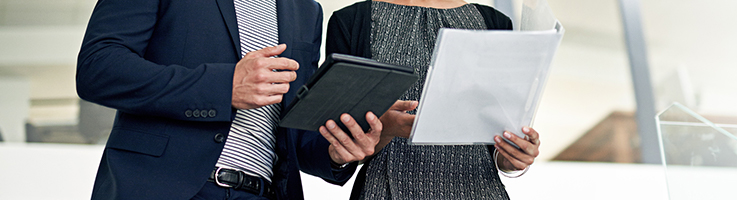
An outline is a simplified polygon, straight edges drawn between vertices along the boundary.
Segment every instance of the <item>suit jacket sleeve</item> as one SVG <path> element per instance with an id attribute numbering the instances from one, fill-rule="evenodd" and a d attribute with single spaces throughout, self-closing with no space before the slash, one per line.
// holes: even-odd
<path id="1" fill-rule="evenodd" d="M 154 0 L 99 0 L 91 17 L 79 55 L 76 78 L 78 95 L 83 99 L 116 109 L 127 113 L 170 118 L 182 120 L 213 121 L 230 121 L 231 111 L 232 79 L 235 63 L 212 63 L 186 67 L 174 64 L 158 64 L 145 57 L 150 44 L 166 38 L 165 36 L 157 37 L 153 36 L 161 13 L 158 13 L 162 2 Z M 186 109 L 207 107 L 217 111 L 217 117 L 201 117 L 187 118 L 184 113 Z"/>
<path id="2" fill-rule="evenodd" d="M 341 170 L 334 170 L 330 165 L 331 159 L 329 155 L 328 148 L 330 144 L 322 135 L 317 132 L 308 131 L 303 133 L 296 133 L 301 136 L 301 142 L 300 146 L 302 149 L 297 151 L 300 169 L 301 170 L 306 173 L 320 177 L 327 182 L 339 185 L 343 185 L 351 178 L 355 171 L 357 164 L 353 163 Z M 314 40 L 319 43 L 321 41 L 322 21 L 322 12 L 320 8 L 319 18 L 315 26 L 316 31 Z M 319 60 L 319 54 L 318 57 L 314 58 L 315 61 Z M 331 34 L 328 34 L 329 39 Z M 308 152 L 307 148 L 311 149 Z"/>

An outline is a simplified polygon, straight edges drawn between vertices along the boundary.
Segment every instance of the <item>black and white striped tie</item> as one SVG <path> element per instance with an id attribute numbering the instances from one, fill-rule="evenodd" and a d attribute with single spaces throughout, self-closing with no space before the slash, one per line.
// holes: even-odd
<path id="1" fill-rule="evenodd" d="M 222 153 L 217 163 L 217 167 L 225 167 L 241 170 L 250 175 L 264 178 L 270 181 L 272 174 L 272 167 L 276 157 L 274 150 L 275 142 L 274 131 L 278 121 L 278 116 L 281 110 L 280 104 L 274 104 L 254 109 L 238 110 Z M 242 56 L 251 51 L 277 45 L 278 41 L 278 30 L 275 0 L 234 0 L 240 39 Z"/>

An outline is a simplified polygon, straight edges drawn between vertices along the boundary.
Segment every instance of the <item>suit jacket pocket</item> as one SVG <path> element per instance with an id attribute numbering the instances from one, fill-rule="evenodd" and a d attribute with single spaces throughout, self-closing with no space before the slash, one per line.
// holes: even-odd
<path id="1" fill-rule="evenodd" d="M 114 129 L 111 133 L 107 143 L 107 148 L 120 149 L 158 157 L 162 155 L 168 143 L 169 137 L 165 135 L 161 135 L 132 130 L 122 129 Z"/>
<path id="2" fill-rule="evenodd" d="M 287 48 L 292 48 L 292 50 L 297 51 L 302 51 L 311 53 L 315 53 L 319 52 L 319 45 L 317 45 L 313 43 L 297 41 L 292 42 L 292 46 L 288 46 Z"/>

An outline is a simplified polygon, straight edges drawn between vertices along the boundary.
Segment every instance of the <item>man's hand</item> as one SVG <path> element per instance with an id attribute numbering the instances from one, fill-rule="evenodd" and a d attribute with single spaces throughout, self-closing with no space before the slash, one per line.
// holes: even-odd
<path id="1" fill-rule="evenodd" d="M 332 160 L 338 164 L 343 164 L 351 162 L 364 160 L 366 157 L 374 154 L 376 145 L 379 141 L 379 137 L 382 130 L 382 126 L 381 121 L 371 112 L 366 113 L 366 119 L 370 126 L 369 133 L 364 133 L 362 128 L 358 124 L 349 114 L 341 114 L 340 119 L 344 125 L 348 128 L 352 135 L 353 139 L 348 136 L 333 120 L 328 120 L 325 125 L 320 127 L 319 131 L 331 144 L 329 147 L 329 153 Z"/>
<path id="2" fill-rule="evenodd" d="M 294 60 L 286 58 L 273 58 L 282 53 L 286 48 L 286 44 L 281 45 L 270 47 L 247 53 L 236 65 L 233 79 L 232 102 L 232 106 L 238 109 L 251 109 L 281 102 L 283 95 L 289 91 L 289 83 L 295 80 L 297 76 L 295 71 L 299 68 L 299 64 Z"/>

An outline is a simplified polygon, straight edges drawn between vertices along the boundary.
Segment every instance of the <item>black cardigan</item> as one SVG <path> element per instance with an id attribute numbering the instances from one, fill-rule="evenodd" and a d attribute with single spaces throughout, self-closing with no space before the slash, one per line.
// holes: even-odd
<path id="1" fill-rule="evenodd" d="M 330 18 L 328 24 L 326 39 L 325 52 L 327 56 L 333 53 L 339 53 L 371 58 L 370 43 L 371 19 L 371 0 L 358 2 L 350 6 L 346 7 L 334 12 Z M 493 8 L 488 6 L 477 4 L 473 4 L 481 13 L 484 19 L 487 29 L 506 30 L 512 30 L 512 22 L 507 16 Z"/>

